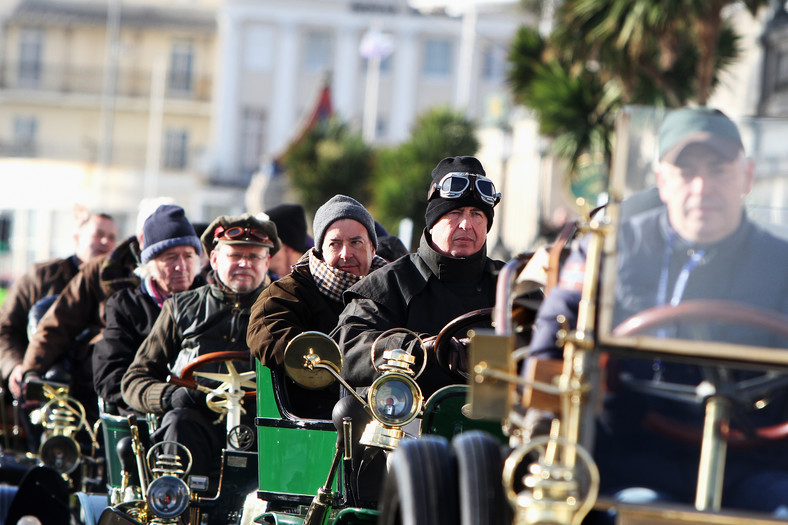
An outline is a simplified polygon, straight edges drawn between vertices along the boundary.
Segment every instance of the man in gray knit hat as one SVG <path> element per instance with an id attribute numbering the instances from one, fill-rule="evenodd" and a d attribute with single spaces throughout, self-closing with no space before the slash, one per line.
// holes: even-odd
<path id="1" fill-rule="evenodd" d="M 247 336 L 247 343 L 252 353 L 264 364 L 274 370 L 283 363 L 284 350 L 288 342 L 304 331 L 331 332 L 343 308 L 342 293 L 373 270 L 386 264 L 383 259 L 375 255 L 377 240 L 374 221 L 368 211 L 358 201 L 343 195 L 336 195 L 318 209 L 313 220 L 314 246 L 292 268 L 292 272 L 273 283 L 262 292 L 253 306 Z M 291 403 L 290 411 L 302 417 L 329 418 L 334 403 L 338 398 L 337 385 L 318 391 L 306 391 L 285 380 Z"/>

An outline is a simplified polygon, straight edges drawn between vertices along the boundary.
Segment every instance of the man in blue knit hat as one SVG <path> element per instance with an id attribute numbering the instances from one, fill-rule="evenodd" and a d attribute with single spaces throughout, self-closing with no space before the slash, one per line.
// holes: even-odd
<path id="1" fill-rule="evenodd" d="M 105 307 L 106 324 L 102 338 L 96 345 L 92 356 L 94 388 L 110 410 L 125 413 L 129 410 L 121 395 L 121 381 L 123 374 L 132 362 L 138 348 L 150 331 L 159 314 L 164 301 L 173 295 L 204 284 L 200 271 L 201 244 L 192 225 L 186 217 L 182 207 L 175 205 L 161 205 L 144 221 L 143 232 L 144 249 L 140 253 L 140 264 L 134 272 L 141 278 L 140 286 L 122 289 L 109 297 Z"/>

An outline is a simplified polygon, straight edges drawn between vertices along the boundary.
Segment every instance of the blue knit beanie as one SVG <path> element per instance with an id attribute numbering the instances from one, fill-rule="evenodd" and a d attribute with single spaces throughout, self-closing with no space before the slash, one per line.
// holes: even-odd
<path id="1" fill-rule="evenodd" d="M 141 253 L 141 263 L 145 264 L 165 250 L 178 246 L 192 246 L 198 254 L 202 253 L 200 240 L 197 236 L 193 227 L 186 217 L 182 207 L 175 205 L 160 205 L 145 221 L 143 227 L 143 244 L 144 248 Z"/>

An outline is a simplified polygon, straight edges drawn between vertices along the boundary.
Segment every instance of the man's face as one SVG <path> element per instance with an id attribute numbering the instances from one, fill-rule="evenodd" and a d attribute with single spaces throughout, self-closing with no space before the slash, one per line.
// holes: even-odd
<path id="1" fill-rule="evenodd" d="M 288 246 L 282 244 L 279 251 L 271 257 L 269 266 L 271 271 L 280 277 L 287 275 L 291 273 L 291 266 L 299 260 L 302 254 L 299 253 Z"/>
<path id="2" fill-rule="evenodd" d="M 76 248 L 75 252 L 81 261 L 86 261 L 100 255 L 106 254 L 112 251 L 116 246 L 118 233 L 117 227 L 113 221 L 104 217 L 93 215 L 88 221 L 81 226 L 78 232 L 75 236 Z"/>
<path id="3" fill-rule="evenodd" d="M 719 241 L 731 234 L 738 228 L 743 216 L 742 198 L 751 190 L 754 172 L 753 163 L 741 156 L 732 161 L 726 160 L 710 147 L 703 144 L 691 144 L 684 149 L 673 164 L 662 162 L 656 171 L 657 183 L 661 200 L 666 204 L 671 225 L 681 237 L 690 242 L 705 244 Z"/>
<path id="4" fill-rule="evenodd" d="M 200 258 L 193 246 L 176 246 L 162 252 L 153 259 L 154 263 L 152 272 L 153 278 L 159 287 L 168 295 L 189 289 L 200 269 Z"/>
<path id="5" fill-rule="evenodd" d="M 368 230 L 359 222 L 352 219 L 341 219 L 332 223 L 326 232 L 322 242 L 321 251 L 324 260 L 329 266 L 343 270 L 358 276 L 366 276 L 369 272 L 372 260 L 375 254 L 375 250 L 370 240 Z"/>
<path id="6" fill-rule="evenodd" d="M 248 244 L 232 244 L 221 243 L 210 253 L 211 266 L 215 271 L 220 281 L 236 293 L 247 293 L 252 291 L 262 284 L 268 270 L 270 261 L 269 249 L 263 246 Z"/>
<path id="7" fill-rule="evenodd" d="M 476 207 L 467 206 L 452 210 L 443 215 L 429 231 L 435 248 L 440 253 L 454 257 L 466 257 L 477 253 L 485 243 L 487 234 L 487 218 L 483 211 Z"/>

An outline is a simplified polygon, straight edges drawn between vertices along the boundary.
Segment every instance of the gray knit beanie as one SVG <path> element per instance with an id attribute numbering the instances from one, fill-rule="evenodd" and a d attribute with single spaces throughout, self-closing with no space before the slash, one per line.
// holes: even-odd
<path id="1" fill-rule="evenodd" d="M 370 240 L 374 248 L 377 249 L 377 237 L 375 229 L 375 222 L 367 210 L 359 202 L 352 198 L 344 195 L 336 195 L 317 209 L 313 222 L 313 233 L 315 237 L 315 248 L 318 253 L 321 251 L 323 241 L 326 232 L 332 223 L 341 219 L 350 219 L 355 220 L 363 225 L 368 232 Z"/>

